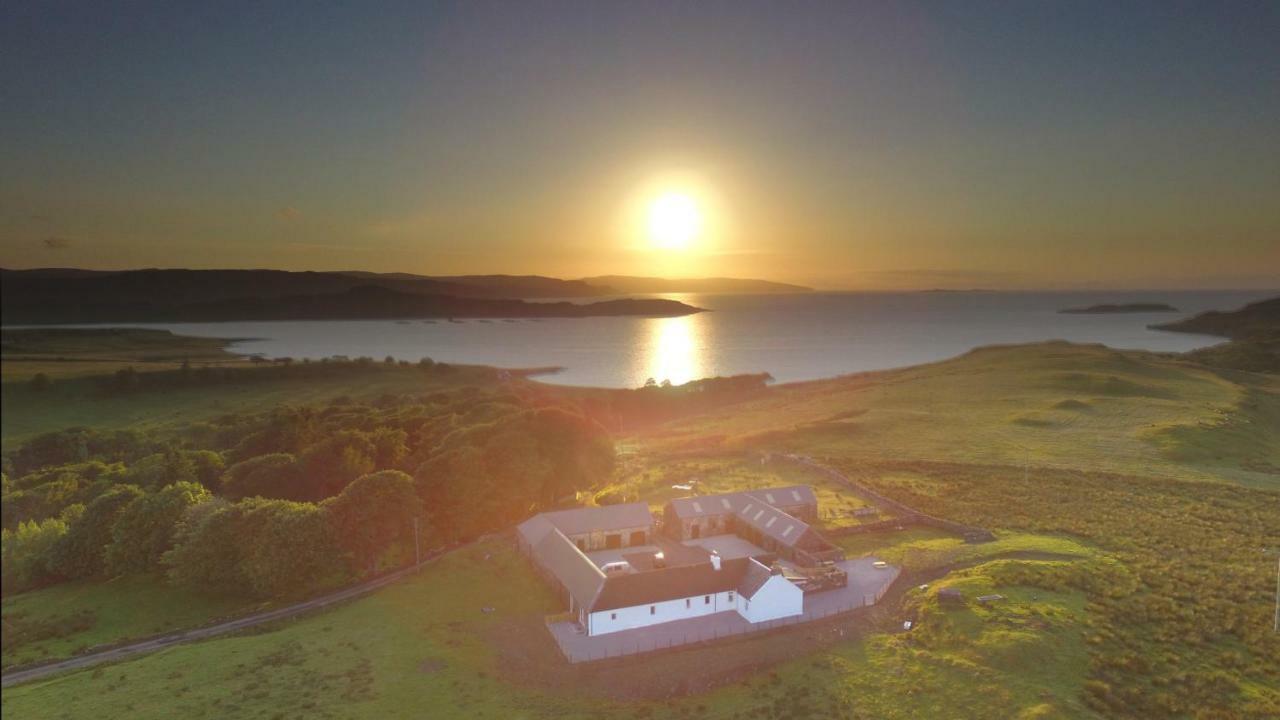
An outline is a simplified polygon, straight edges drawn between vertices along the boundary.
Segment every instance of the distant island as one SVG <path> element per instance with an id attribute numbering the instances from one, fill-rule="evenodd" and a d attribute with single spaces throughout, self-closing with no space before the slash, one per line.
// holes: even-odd
<path id="1" fill-rule="evenodd" d="M 1179 312 L 1177 308 L 1164 303 L 1129 303 L 1125 304 L 1099 304 L 1085 307 L 1069 308 L 1059 310 L 1059 314 L 1107 314 L 1130 313 L 1174 313 Z"/>

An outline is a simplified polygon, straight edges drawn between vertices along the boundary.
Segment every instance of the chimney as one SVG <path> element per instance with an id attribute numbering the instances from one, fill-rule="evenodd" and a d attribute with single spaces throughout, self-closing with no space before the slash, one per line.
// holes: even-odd
<path id="1" fill-rule="evenodd" d="M 718 572 L 721 568 L 721 558 L 718 551 L 712 550 L 710 556 L 710 560 L 714 570 Z"/>

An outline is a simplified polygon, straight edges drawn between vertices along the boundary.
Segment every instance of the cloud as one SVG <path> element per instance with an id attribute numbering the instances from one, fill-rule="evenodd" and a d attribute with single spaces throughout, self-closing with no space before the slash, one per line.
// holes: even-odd
<path id="1" fill-rule="evenodd" d="M 296 221 L 302 217 L 302 213 L 296 207 L 290 206 L 282 208 L 276 212 L 276 217 L 281 220 L 288 222 Z"/>
<path id="2" fill-rule="evenodd" d="M 40 242 L 45 249 L 54 250 L 61 250 L 70 247 L 73 242 L 69 239 L 64 237 L 54 236 L 49 236 L 44 238 Z"/>

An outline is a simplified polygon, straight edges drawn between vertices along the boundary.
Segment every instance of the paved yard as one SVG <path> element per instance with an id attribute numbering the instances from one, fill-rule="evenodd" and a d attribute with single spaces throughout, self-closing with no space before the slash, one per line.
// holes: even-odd
<path id="1" fill-rule="evenodd" d="M 862 558 L 838 563 L 849 575 L 848 587 L 808 594 L 804 599 L 804 615 L 753 625 L 732 610 L 709 615 L 591 637 L 586 636 L 576 623 L 557 623 L 548 627 L 568 660 L 574 663 L 647 652 L 671 647 L 816 620 L 873 604 L 899 574 L 899 569 L 892 566 L 882 569 L 873 568 L 874 558 Z"/>
<path id="2" fill-rule="evenodd" d="M 771 554 L 737 535 L 729 534 L 717 535 L 683 541 L 683 545 L 701 547 L 709 551 L 718 551 L 722 558 L 729 559 L 748 557 L 756 557 Z"/>

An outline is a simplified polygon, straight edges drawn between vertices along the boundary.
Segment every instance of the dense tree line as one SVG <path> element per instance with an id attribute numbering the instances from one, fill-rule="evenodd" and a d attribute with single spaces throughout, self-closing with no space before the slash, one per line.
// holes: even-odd
<path id="1" fill-rule="evenodd" d="M 77 428 L 37 437 L 4 458 L 2 559 L 5 594 L 70 579 L 111 577 L 136 573 L 162 573 L 172 582 L 212 592 L 234 592 L 253 597 L 283 597 L 303 594 L 412 560 L 415 522 L 424 547 L 469 538 L 510 525 L 537 509 L 559 503 L 611 473 L 613 443 L 602 427 L 574 407 L 532 402 L 501 387 L 469 387 L 414 397 L 385 396 L 363 404 L 341 399 L 322 405 L 288 408 L 252 415 L 233 415 L 152 434 Z"/>

